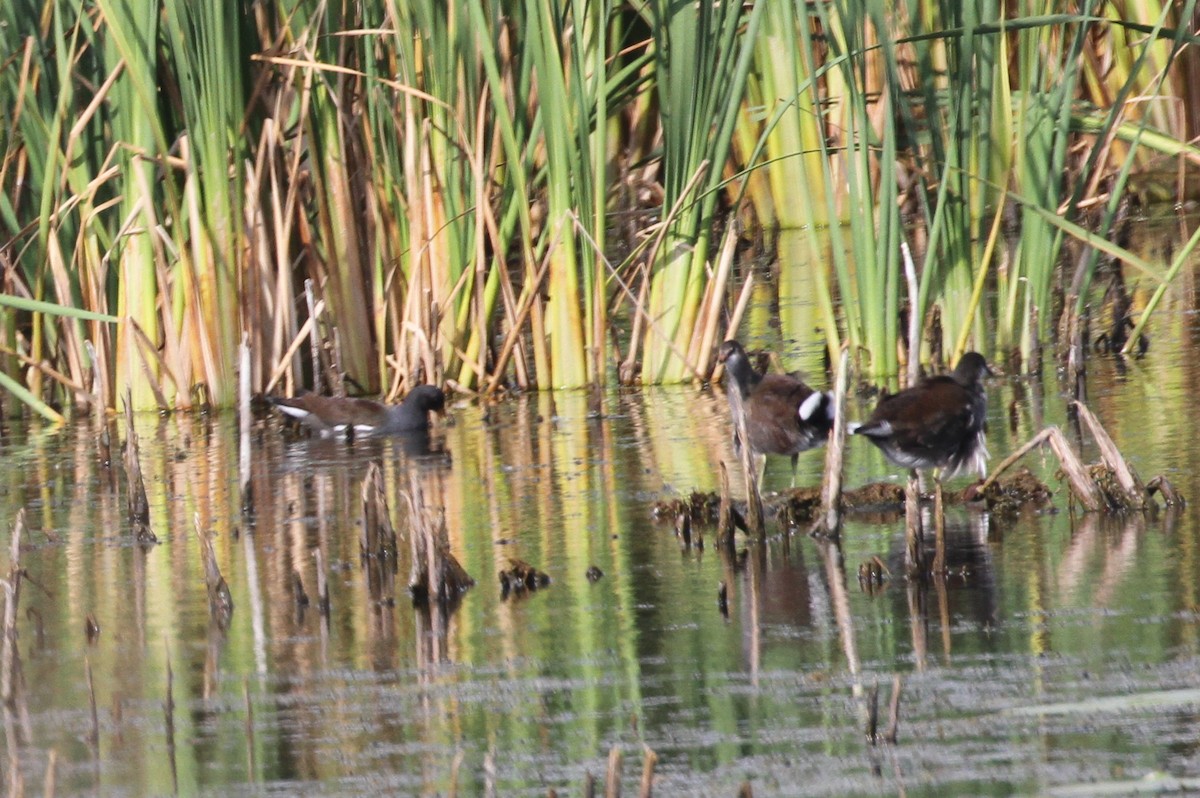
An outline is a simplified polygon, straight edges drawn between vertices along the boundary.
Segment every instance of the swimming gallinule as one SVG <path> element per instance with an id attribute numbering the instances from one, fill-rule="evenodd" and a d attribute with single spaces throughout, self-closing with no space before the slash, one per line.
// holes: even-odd
<path id="1" fill-rule="evenodd" d="M 924 379 L 914 386 L 894 394 L 883 396 L 866 423 L 848 426 L 848 431 L 868 437 L 893 462 L 911 470 L 939 468 L 938 478 L 949 477 L 966 470 L 977 470 L 981 477 L 985 475 L 988 455 L 985 439 L 986 398 L 982 379 L 992 373 L 983 356 L 975 352 L 966 352 L 952 373 Z"/>
<path id="2" fill-rule="evenodd" d="M 269 401 L 281 411 L 323 436 L 343 433 L 350 430 L 359 435 L 389 435 L 427 430 L 429 425 L 429 412 L 441 412 L 445 404 L 445 397 L 441 390 L 432 385 L 418 385 L 396 406 L 361 398 L 338 398 L 309 394 L 291 398 L 269 397 Z"/>
<path id="3" fill-rule="evenodd" d="M 794 472 L 799 453 L 825 443 L 832 425 L 834 408 L 831 393 L 814 390 L 797 378 L 781 374 L 763 374 L 756 371 L 742 345 L 737 340 L 726 340 L 718 351 L 718 361 L 724 364 L 726 373 L 726 389 L 736 430 L 738 426 L 738 415 L 743 414 L 749 447 L 752 453 L 790 455 Z"/>

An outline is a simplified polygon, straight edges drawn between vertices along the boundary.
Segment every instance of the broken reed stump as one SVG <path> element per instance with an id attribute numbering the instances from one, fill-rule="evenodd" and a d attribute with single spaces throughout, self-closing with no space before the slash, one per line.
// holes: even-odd
<path id="1" fill-rule="evenodd" d="M 878 716 L 878 692 L 879 688 L 877 682 L 867 690 L 866 699 L 866 719 L 865 738 L 873 747 L 878 740 L 877 726 Z"/>
<path id="2" fill-rule="evenodd" d="M 898 673 L 894 675 L 891 696 L 889 706 L 889 724 L 884 739 L 887 743 L 894 745 L 897 741 L 900 708 L 901 688 L 901 675 Z"/>
<path id="3" fill-rule="evenodd" d="M 736 511 L 733 507 L 729 489 L 728 469 L 724 461 L 719 462 L 720 501 L 716 534 L 718 548 L 724 548 L 732 552 L 734 545 L 734 537 L 736 524 L 735 519 Z"/>
<path id="4" fill-rule="evenodd" d="M 920 494 L 919 479 L 916 470 L 911 470 L 905 488 L 905 524 L 906 570 L 910 576 L 914 575 L 919 572 L 923 556 L 922 548 L 923 536 L 920 509 Z"/>
<path id="5" fill-rule="evenodd" d="M 444 605 L 450 603 L 475 584 L 473 580 L 450 551 L 444 513 L 440 507 L 436 512 L 427 508 L 418 477 L 415 472 L 410 475 L 410 490 L 404 494 L 409 506 L 409 534 L 412 557 L 409 588 L 415 606 L 427 606 L 435 600 Z"/>
<path id="6" fill-rule="evenodd" d="M 834 422 L 827 441 L 825 464 L 821 492 L 821 511 L 816 522 L 810 530 L 810 534 L 836 538 L 840 532 L 842 501 L 842 483 L 846 429 L 845 404 L 849 378 L 849 350 L 843 347 L 834 386 Z"/>
<path id="7" fill-rule="evenodd" d="M 1164 476 L 1160 475 L 1153 478 L 1146 484 L 1147 494 L 1153 496 L 1156 492 L 1161 495 L 1166 506 L 1171 507 L 1183 507 L 1186 503 L 1184 498 Z"/>
<path id="8" fill-rule="evenodd" d="M 156 544 L 158 540 L 151 529 L 148 504 L 140 463 L 138 441 L 134 423 L 131 395 L 131 391 L 128 387 L 123 399 L 125 412 L 127 434 L 124 455 L 124 465 L 127 482 L 127 499 L 128 515 L 135 538 L 142 545 Z"/>
<path id="9" fill-rule="evenodd" d="M 227 629 L 234 609 L 230 590 L 220 571 L 211 538 L 202 530 L 198 513 L 194 513 L 195 532 L 201 544 L 206 586 L 211 619 L 221 631 Z"/>
<path id="10" fill-rule="evenodd" d="M 738 448 L 747 494 L 745 519 L 748 532 L 761 540 L 765 538 L 765 527 L 763 507 L 754 455 L 750 447 L 746 421 L 746 414 L 740 405 L 741 400 L 739 391 L 733 390 L 728 394 L 738 406 L 730 409 L 740 444 Z"/>
<path id="11" fill-rule="evenodd" d="M 360 532 L 360 557 L 366 572 L 368 593 L 373 602 L 394 602 L 394 587 L 397 568 L 397 536 L 391 522 L 381 468 L 372 461 L 364 478 L 361 491 L 363 516 Z"/>
<path id="12" fill-rule="evenodd" d="M 943 487 L 940 479 L 935 479 L 934 523 L 935 527 L 935 533 L 934 554 L 931 572 L 937 575 L 945 575 L 946 568 L 945 521 Z"/>
<path id="13" fill-rule="evenodd" d="M 620 776 L 622 761 L 622 754 L 620 748 L 615 745 L 610 749 L 608 760 L 605 784 L 605 794 L 606 798 L 619 798 L 621 790 L 620 781 Z"/>
<path id="14" fill-rule="evenodd" d="M 642 774 L 639 793 L 639 798 L 652 798 L 652 789 L 654 778 L 654 773 L 658 760 L 658 756 L 648 745 L 644 747 L 644 757 Z"/>

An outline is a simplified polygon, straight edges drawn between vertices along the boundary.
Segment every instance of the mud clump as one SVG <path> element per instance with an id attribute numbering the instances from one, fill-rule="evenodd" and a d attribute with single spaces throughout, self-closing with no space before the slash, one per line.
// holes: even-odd
<path id="1" fill-rule="evenodd" d="M 983 500 L 989 511 L 999 514 L 1015 514 L 1023 508 L 1041 509 L 1051 504 L 1052 491 L 1027 468 L 1021 468 L 1009 478 L 994 481 L 981 491 L 979 484 L 969 486 L 958 495 L 958 502 L 969 502 Z"/>
<path id="2" fill-rule="evenodd" d="M 550 584 L 550 577 L 525 561 L 510 557 L 508 568 L 499 572 L 498 577 L 500 582 L 502 599 L 507 599 L 510 595 L 514 596 L 521 595 L 539 590 Z"/>
<path id="3" fill-rule="evenodd" d="M 712 523 L 716 521 L 719 513 L 720 497 L 715 493 L 711 492 L 693 491 L 689 496 L 681 498 L 664 499 L 654 503 L 653 514 L 656 519 L 671 520 L 674 524 L 681 515 L 686 515 L 691 522 L 698 523 Z"/>

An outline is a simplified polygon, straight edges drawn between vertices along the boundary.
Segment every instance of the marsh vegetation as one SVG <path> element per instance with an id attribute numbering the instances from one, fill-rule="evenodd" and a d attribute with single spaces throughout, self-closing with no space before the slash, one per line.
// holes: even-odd
<path id="1" fill-rule="evenodd" d="M 1188 198 L 1197 114 L 1186 90 L 1196 73 L 1193 0 L 956 3 L 925 0 L 808 3 L 496 2 L 216 3 L 13 0 L 0 9 L 0 105 L 12 111 L 0 134 L 0 376 L 9 413 L 25 404 L 54 419 L 64 407 L 112 408 L 128 386 L 138 409 L 229 405 L 234 397 L 235 346 L 249 336 L 253 389 L 322 387 L 329 369 L 335 388 L 394 397 L 422 381 L 469 391 L 703 380 L 762 280 L 744 258 L 756 246 L 778 254 L 779 273 L 810 271 L 818 301 L 813 326 L 785 328 L 788 338 L 819 336 L 832 356 L 848 343 L 863 374 L 878 380 L 898 373 L 911 352 L 937 366 L 969 345 L 1022 371 L 1038 363 L 1037 346 L 1066 341 L 1108 285 L 1096 269 L 1116 260 L 1156 291 L 1178 274 L 1191 238 L 1164 264 L 1150 264 L 1123 246 L 1136 201 Z M 1147 318 L 1117 294 L 1119 346 L 1134 346 L 1128 327 Z M 324 352 L 316 374 L 302 355 L 310 337 Z M 829 239 L 779 235 L 800 226 L 831 231 Z M 906 240 L 916 261 L 907 278 L 899 246 Z"/>

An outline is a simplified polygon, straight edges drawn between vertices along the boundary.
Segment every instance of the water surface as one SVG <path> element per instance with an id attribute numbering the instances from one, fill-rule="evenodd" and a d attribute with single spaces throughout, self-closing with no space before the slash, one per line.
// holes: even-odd
<path id="1" fill-rule="evenodd" d="M 755 795 L 1093 794 L 1200 785 L 1200 528 L 1193 510 L 1115 516 L 1074 513 L 1048 454 L 1025 461 L 1056 491 L 1052 508 L 999 517 L 968 506 L 949 509 L 950 576 L 923 587 L 902 579 L 903 520 L 897 513 L 851 516 L 839 549 L 772 521 L 766 545 L 743 542 L 732 560 L 714 548 L 683 550 L 670 524 L 653 519 L 654 501 L 718 488 L 718 462 L 735 463 L 722 397 L 685 387 L 606 395 L 596 418 L 584 394 L 537 395 L 483 408 L 461 401 L 435 436 L 433 454 L 400 444 L 291 440 L 274 420 L 262 420 L 252 433 L 254 514 L 239 513 L 236 430 L 231 416 L 137 418 L 156 546 L 143 550 L 129 536 L 122 486 L 97 459 L 97 430 L 84 421 L 62 432 L 9 425 L 0 440 L 0 542 L 7 553 L 15 513 L 27 509 L 18 641 L 23 683 L 5 716 L 2 772 L 14 793 L 41 794 L 51 772 L 55 795 L 240 794 L 578 794 L 588 773 L 602 781 L 610 749 L 622 751 L 624 790 L 636 794 L 646 746 L 656 752 L 658 793 L 731 796 L 748 780 Z M 1089 364 L 1088 402 L 1144 479 L 1163 473 L 1188 497 L 1199 497 L 1195 302 L 1184 285 L 1161 316 L 1148 357 L 1124 363 L 1096 355 Z M 407 529 L 404 495 L 414 474 L 430 504 L 444 509 L 451 549 L 478 583 L 449 614 L 414 611 L 402 590 L 409 568 L 404 557 L 394 603 L 371 598 L 358 557 L 362 479 L 371 461 L 381 463 L 396 526 Z M 1001 377 L 988 383 L 993 464 L 1047 424 L 1060 424 L 1093 461 L 1095 447 L 1075 430 L 1051 363 L 1044 381 Z M 213 541 L 236 608 L 227 631 L 210 623 L 196 522 Z M 532 595 L 502 598 L 496 574 L 515 556 L 550 574 L 551 586 Z M 871 447 L 851 441 L 847 484 L 904 478 Z M 902 685 L 897 741 L 870 743 L 863 732 L 875 688 L 883 729 L 895 675 Z M 876 557 L 891 566 L 893 578 L 874 591 L 858 585 L 857 566 Z M 318 549 L 326 565 L 332 607 L 326 620 L 316 607 Z M 783 490 L 792 480 L 786 459 L 768 464 L 766 488 Z M 817 483 L 823 457 L 802 455 L 797 484 Z M 729 586 L 729 616 L 717 609 L 719 583 Z M 90 615 L 101 631 L 92 643 L 84 633 Z M 296 580 L 313 603 L 297 605 Z"/>

